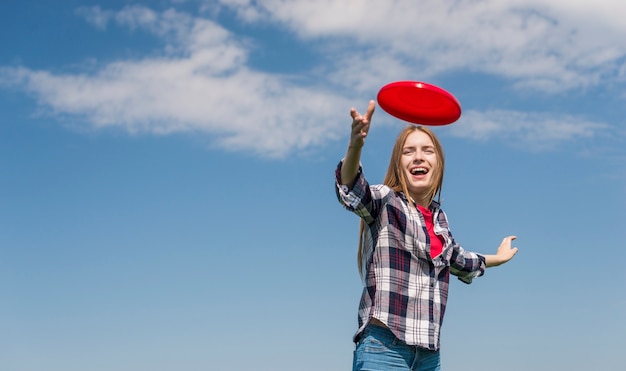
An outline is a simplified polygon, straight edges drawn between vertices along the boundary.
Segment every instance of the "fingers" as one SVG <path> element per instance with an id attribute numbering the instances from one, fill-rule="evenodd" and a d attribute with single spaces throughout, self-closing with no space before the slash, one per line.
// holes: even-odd
<path id="1" fill-rule="evenodd" d="M 375 105 L 376 105 L 374 100 L 370 100 L 368 105 L 367 110 L 365 115 L 361 115 L 355 108 L 351 108 L 350 113 L 353 120 L 357 120 L 360 121 L 364 120 L 368 122 L 370 121 L 373 114 L 375 110 Z"/>
<path id="2" fill-rule="evenodd" d="M 510 260 L 518 251 L 518 247 L 512 247 L 511 245 L 512 241 L 516 239 L 518 237 L 514 236 L 508 236 L 504 238 L 503 239 L 499 249 L 497 250 L 501 251 L 507 255 L 508 255 L 506 261 Z"/>
<path id="3" fill-rule="evenodd" d="M 354 121 L 355 120 L 361 115 L 356 111 L 356 109 L 355 108 L 351 108 L 350 113 L 350 114 Z"/>
<path id="4" fill-rule="evenodd" d="M 351 136 L 353 140 L 358 140 L 362 141 L 367 135 L 369 130 L 369 123 L 365 120 L 354 120 L 352 124 L 352 131 Z"/>
<path id="5" fill-rule="evenodd" d="M 366 113 L 365 117 L 368 122 L 370 121 L 373 114 L 375 110 L 375 102 L 374 100 L 370 100 Z"/>
<path id="6" fill-rule="evenodd" d="M 502 244 L 508 244 L 510 245 L 514 239 L 515 240 L 517 237 L 515 236 L 508 236 L 504 238 L 503 237 Z"/>
<path id="7" fill-rule="evenodd" d="M 368 105 L 367 110 L 365 115 L 361 115 L 355 108 L 351 108 L 350 113 L 353 120 L 351 127 L 351 136 L 350 145 L 359 148 L 363 146 L 364 142 L 369 130 L 370 126 L 371 118 L 375 109 L 375 104 L 374 100 L 370 100 Z"/>

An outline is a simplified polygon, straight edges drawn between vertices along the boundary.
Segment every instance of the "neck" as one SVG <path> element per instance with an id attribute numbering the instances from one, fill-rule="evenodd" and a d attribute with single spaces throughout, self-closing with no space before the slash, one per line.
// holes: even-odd
<path id="1" fill-rule="evenodd" d="M 430 201 L 431 200 L 426 197 L 417 197 L 411 196 L 411 201 L 416 204 L 428 209 L 429 208 L 431 203 Z"/>

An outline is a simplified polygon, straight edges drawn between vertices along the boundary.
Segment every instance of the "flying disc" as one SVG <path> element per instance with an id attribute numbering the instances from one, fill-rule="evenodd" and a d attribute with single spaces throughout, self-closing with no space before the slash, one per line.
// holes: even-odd
<path id="1" fill-rule="evenodd" d="M 392 116 L 411 123 L 423 125 L 437 126 L 450 124 L 458 120 L 461 114 L 461 106 L 459 102 L 452 94 L 441 88 L 434 85 L 422 82 L 412 81 L 396 81 L 388 84 L 382 87 L 379 92 L 377 98 L 379 106 Z"/>

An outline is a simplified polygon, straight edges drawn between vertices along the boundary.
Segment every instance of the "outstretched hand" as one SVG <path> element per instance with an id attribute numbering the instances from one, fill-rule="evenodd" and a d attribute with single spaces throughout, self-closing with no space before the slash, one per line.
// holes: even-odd
<path id="1" fill-rule="evenodd" d="M 511 260 L 515 255 L 518 251 L 518 247 L 512 247 L 511 245 L 513 240 L 517 238 L 516 236 L 506 236 L 502 241 L 495 255 L 485 255 L 487 267 L 491 267 L 500 265 L 505 263 Z"/>
<path id="2" fill-rule="evenodd" d="M 513 240 L 517 238 L 516 236 L 508 236 L 503 239 L 497 251 L 496 255 L 502 259 L 502 263 L 507 262 L 512 259 L 514 255 L 518 252 L 518 248 L 511 246 Z"/>
<path id="3" fill-rule="evenodd" d="M 365 137 L 367 136 L 370 127 L 371 119 L 375 109 L 375 104 L 374 100 L 370 100 L 365 115 L 362 115 L 356 111 L 353 107 L 350 112 L 351 116 L 353 120 L 351 130 L 350 146 L 356 148 L 361 148 L 364 144 Z"/>
<path id="4" fill-rule="evenodd" d="M 371 118 L 375 109 L 375 104 L 374 100 L 370 100 L 365 115 L 361 115 L 353 107 L 350 111 L 352 119 L 351 132 L 349 145 L 341 167 L 341 184 L 345 185 L 352 184 L 357 176 L 360 163 L 361 150 L 364 144 L 365 137 L 367 136 L 370 126 Z"/>

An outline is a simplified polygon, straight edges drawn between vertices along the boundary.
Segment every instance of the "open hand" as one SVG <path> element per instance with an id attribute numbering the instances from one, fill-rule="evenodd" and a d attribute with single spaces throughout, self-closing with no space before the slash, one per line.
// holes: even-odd
<path id="1" fill-rule="evenodd" d="M 518 252 L 518 248 L 511 246 L 513 240 L 517 238 L 516 236 L 506 236 L 502 241 L 499 247 L 498 247 L 496 255 L 501 264 L 505 263 L 512 259 L 514 255 Z"/>
<path id="2" fill-rule="evenodd" d="M 488 267 L 493 267 L 498 266 L 507 262 L 512 259 L 514 255 L 518 252 L 518 248 L 511 246 L 512 241 L 516 239 L 516 236 L 506 236 L 502 241 L 495 255 L 484 255 L 487 268 Z"/>
<path id="3" fill-rule="evenodd" d="M 352 125 L 351 135 L 350 142 L 350 146 L 357 148 L 361 148 L 364 144 L 365 137 L 367 136 L 370 126 L 371 118 L 374 112 L 375 108 L 375 104 L 374 100 L 370 100 L 365 115 L 362 115 L 353 108 L 351 109 L 350 113 L 353 120 Z"/>

